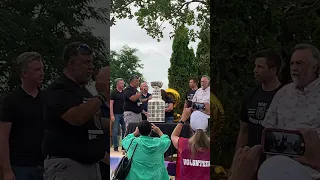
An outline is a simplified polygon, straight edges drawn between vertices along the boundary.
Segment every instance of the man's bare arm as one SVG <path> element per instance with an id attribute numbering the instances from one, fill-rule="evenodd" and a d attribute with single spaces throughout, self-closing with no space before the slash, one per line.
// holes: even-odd
<path id="1" fill-rule="evenodd" d="M 100 108 L 102 104 L 101 100 L 99 98 L 95 97 L 96 98 L 93 98 L 87 102 L 79 105 L 80 106 L 73 107 L 66 112 L 60 117 L 70 124 L 74 126 L 80 126 L 82 125 L 91 119 Z"/>
<path id="2" fill-rule="evenodd" d="M 185 100 L 184 106 L 184 110 L 186 108 L 188 108 L 188 102 L 189 101 Z"/>
<path id="3" fill-rule="evenodd" d="M 0 163 L 4 165 L 5 172 L 6 170 L 7 169 L 11 169 L 10 157 L 9 150 L 9 140 L 11 129 L 12 123 L 8 122 L 0 122 Z"/>
<path id="4" fill-rule="evenodd" d="M 113 109 L 114 100 L 110 100 L 110 116 L 114 116 Z"/>
<path id="5" fill-rule="evenodd" d="M 237 142 L 235 151 L 240 148 L 242 148 L 248 144 L 248 123 L 244 122 L 241 121 L 240 126 L 240 130 L 237 138 Z"/>
<path id="6" fill-rule="evenodd" d="M 134 102 L 135 102 L 140 98 L 142 94 L 140 92 L 136 93 L 136 94 L 131 96 L 129 99 Z"/>

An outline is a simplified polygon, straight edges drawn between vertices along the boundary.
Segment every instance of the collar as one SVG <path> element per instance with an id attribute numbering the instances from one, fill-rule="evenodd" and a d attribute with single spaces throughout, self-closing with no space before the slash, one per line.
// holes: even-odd
<path id="1" fill-rule="evenodd" d="M 320 77 L 319 77 L 305 87 L 303 90 L 304 91 L 302 91 L 295 87 L 296 92 L 305 94 L 310 92 L 314 91 L 314 89 L 318 87 L 320 84 Z"/>
<path id="2" fill-rule="evenodd" d="M 210 87 L 209 85 L 206 89 L 200 88 L 201 90 L 205 91 L 209 90 L 210 92 Z"/>

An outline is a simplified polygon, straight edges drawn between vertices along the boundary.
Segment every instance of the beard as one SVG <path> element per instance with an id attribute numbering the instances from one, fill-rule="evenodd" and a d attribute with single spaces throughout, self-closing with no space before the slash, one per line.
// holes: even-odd
<path id="1" fill-rule="evenodd" d="M 300 86 L 301 82 L 300 76 L 298 75 L 291 75 L 292 80 L 295 86 L 298 87 Z"/>

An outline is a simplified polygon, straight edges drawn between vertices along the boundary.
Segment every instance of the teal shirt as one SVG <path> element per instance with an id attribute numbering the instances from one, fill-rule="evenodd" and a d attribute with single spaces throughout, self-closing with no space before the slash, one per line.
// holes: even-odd
<path id="1" fill-rule="evenodd" d="M 133 156 L 131 168 L 126 180 L 168 180 L 170 179 L 166 168 L 164 162 L 164 154 L 169 148 L 171 144 L 171 140 L 169 139 L 168 135 L 163 135 L 159 138 L 154 138 L 147 136 L 141 136 L 137 138 L 132 134 L 129 134 L 123 139 L 122 144 L 123 148 L 126 149 L 128 153 L 128 158 L 131 158 L 134 149 L 138 143 L 138 145 L 135 152 Z M 129 150 L 127 150 L 129 146 L 132 140 L 134 140 L 131 145 Z"/>

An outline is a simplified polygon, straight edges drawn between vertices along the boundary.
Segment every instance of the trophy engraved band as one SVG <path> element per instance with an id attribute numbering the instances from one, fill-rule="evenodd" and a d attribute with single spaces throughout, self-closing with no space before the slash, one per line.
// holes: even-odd
<path id="1" fill-rule="evenodd" d="M 148 101 L 148 121 L 151 122 L 165 122 L 165 101 L 162 100 L 161 91 L 160 89 L 163 85 L 163 83 L 159 81 L 154 81 L 156 82 L 151 82 L 151 85 L 153 89 L 152 95 L 152 99 Z"/>

